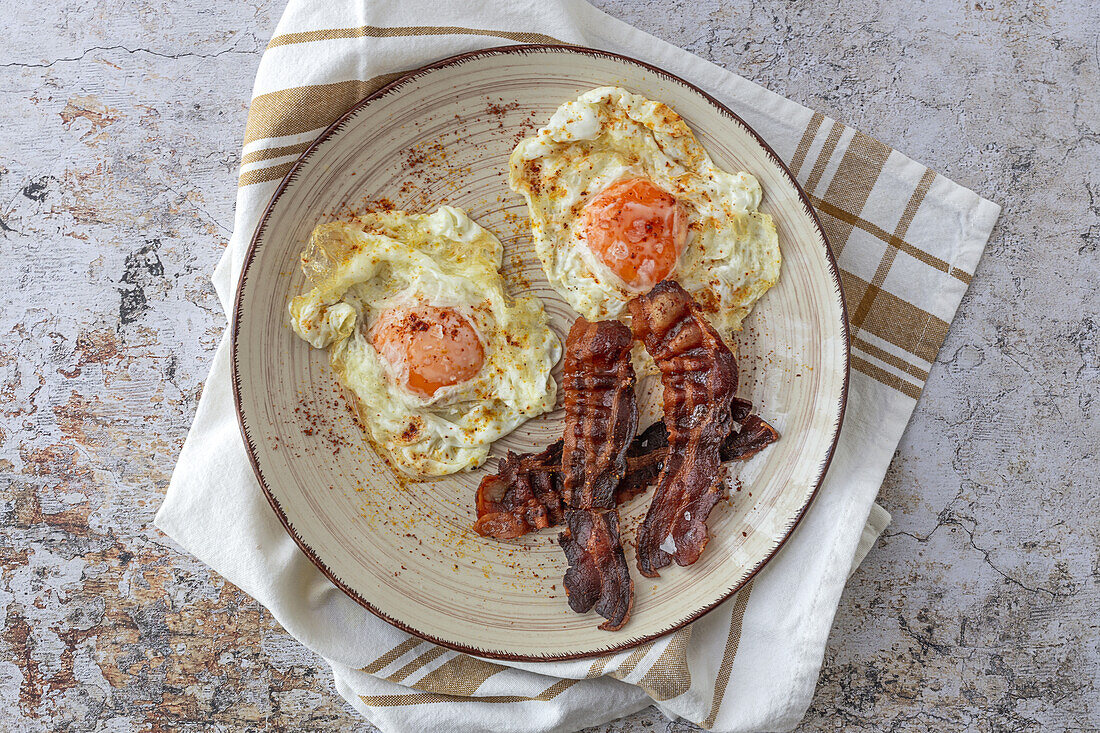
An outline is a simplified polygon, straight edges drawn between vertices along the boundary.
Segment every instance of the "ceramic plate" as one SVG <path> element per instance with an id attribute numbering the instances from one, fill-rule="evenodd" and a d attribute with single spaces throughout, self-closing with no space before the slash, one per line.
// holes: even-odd
<path id="1" fill-rule="evenodd" d="M 462 55 L 415 71 L 365 100 L 330 128 L 301 158 L 277 190 L 253 240 L 240 281 L 233 322 L 234 387 L 241 424 L 255 472 L 275 511 L 303 551 L 343 591 L 392 624 L 445 646 L 487 657 L 520 660 L 577 658 L 628 648 L 668 632 L 706 613 L 743 586 L 777 551 L 803 515 L 823 478 L 835 444 L 845 404 L 848 368 L 846 319 L 837 270 L 819 223 L 800 188 L 774 153 L 735 115 L 689 83 L 637 61 L 599 51 L 551 46 L 516 46 Z M 391 205 L 410 211 L 430 211 L 440 204 L 458 205 L 502 239 L 505 249 L 504 276 L 514 294 L 529 289 L 540 295 L 562 341 L 576 315 L 548 285 L 532 249 L 524 201 L 507 186 L 508 156 L 517 141 L 544 123 L 561 103 L 602 84 L 617 85 L 668 104 L 683 116 L 721 169 L 754 173 L 764 188 L 763 210 L 776 219 L 784 261 L 780 281 L 758 304 L 737 340 L 742 371 L 740 392 L 782 433 L 782 440 L 730 472 L 743 487 L 714 510 L 709 521 L 712 539 L 694 567 L 668 567 L 653 581 L 635 573 L 636 597 L 630 622 L 619 632 L 600 631 L 598 615 L 570 612 L 561 581 L 567 564 L 551 529 L 505 543 L 473 534 L 475 488 L 504 450 L 539 450 L 562 434 L 561 410 L 529 422 L 496 444 L 486 467 L 439 480 L 412 483 L 397 479 L 367 444 L 324 352 L 312 349 L 288 327 L 287 303 L 306 288 L 297 259 L 314 226 L 352 211 Z M 628 563 L 634 568 L 633 538 L 650 500 L 651 491 L 620 507 Z M 655 418 L 655 383 L 643 383 L 646 423 Z"/>

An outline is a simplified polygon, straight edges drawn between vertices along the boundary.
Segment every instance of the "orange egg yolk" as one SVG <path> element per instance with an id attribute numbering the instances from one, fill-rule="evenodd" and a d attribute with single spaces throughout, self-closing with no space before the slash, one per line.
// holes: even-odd
<path id="1" fill-rule="evenodd" d="M 673 270 L 683 249 L 687 232 L 684 217 L 675 198 L 645 178 L 632 178 L 615 182 L 589 201 L 582 214 L 583 233 L 590 250 L 631 289 L 644 292 L 668 276 Z"/>
<path id="2" fill-rule="evenodd" d="M 420 305 L 409 308 L 394 308 L 383 312 L 370 331 L 370 339 L 376 350 L 404 380 L 405 386 L 412 392 L 424 398 L 431 398 L 438 389 L 468 380 L 478 373 L 484 361 L 484 351 L 476 331 L 467 319 L 454 309 Z"/>

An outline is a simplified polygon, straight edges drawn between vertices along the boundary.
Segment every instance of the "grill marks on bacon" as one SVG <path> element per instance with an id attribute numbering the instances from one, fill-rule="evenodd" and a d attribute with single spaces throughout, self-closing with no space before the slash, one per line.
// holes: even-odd
<path id="1" fill-rule="evenodd" d="M 563 489 L 562 500 L 574 508 L 611 508 L 615 506 L 614 491 L 627 469 L 626 455 L 637 429 L 638 415 L 635 393 L 635 376 L 630 356 L 633 339 L 630 329 L 616 321 L 589 322 L 579 317 L 567 337 L 562 382 L 565 422 L 562 457 Z"/>
<path id="2" fill-rule="evenodd" d="M 704 316 L 692 297 L 675 282 L 665 281 L 629 303 L 634 337 L 641 341 L 660 369 L 664 394 L 664 423 L 668 431 L 668 453 L 658 477 L 655 494 L 638 534 L 638 567 L 643 576 L 654 577 L 674 559 L 681 567 L 695 563 L 708 541 L 706 522 L 713 507 L 727 495 L 721 447 L 734 430 L 731 404 L 739 382 L 736 358 Z M 670 536 L 675 546 L 671 554 L 662 548 Z"/>
<path id="3" fill-rule="evenodd" d="M 633 584 L 620 542 L 618 514 L 615 508 L 615 490 L 628 469 L 626 455 L 636 432 L 638 418 L 635 391 L 635 376 L 629 355 L 633 340 L 630 330 L 616 321 L 589 322 L 582 318 L 576 321 L 567 338 L 562 382 L 564 398 L 565 424 L 561 461 L 562 497 L 565 504 L 565 530 L 558 538 L 570 564 L 563 581 L 571 609 L 582 614 L 594 608 L 606 620 L 599 628 L 616 631 L 627 622 L 633 602 Z"/>

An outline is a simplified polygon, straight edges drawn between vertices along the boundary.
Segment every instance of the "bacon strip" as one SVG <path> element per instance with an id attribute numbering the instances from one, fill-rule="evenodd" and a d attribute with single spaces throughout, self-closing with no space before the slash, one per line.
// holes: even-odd
<path id="1" fill-rule="evenodd" d="M 485 476 L 477 490 L 476 503 L 478 518 L 473 528 L 480 534 L 500 539 L 512 539 L 532 531 L 560 524 L 563 520 L 561 457 L 563 441 L 557 440 L 541 453 L 509 454 L 499 462 L 496 475 Z M 615 503 L 621 504 L 648 489 L 659 475 L 668 451 L 668 432 L 663 422 L 658 420 L 634 438 L 626 454 L 627 470 L 615 491 Z M 734 397 L 731 403 L 732 418 L 741 424 L 741 431 L 731 433 L 722 444 L 721 455 L 723 461 L 746 460 L 780 438 L 776 430 L 757 415 L 751 414 L 752 403 Z"/>
<path id="2" fill-rule="evenodd" d="M 638 418 L 635 391 L 635 376 L 630 356 L 633 339 L 629 328 L 616 321 L 589 322 L 579 317 L 567 337 L 562 383 L 564 398 L 565 424 L 561 462 L 562 498 L 568 507 L 565 513 L 566 528 L 558 537 L 570 565 L 563 582 L 572 610 L 583 613 L 594 609 L 607 620 L 599 628 L 618 631 L 627 621 L 633 602 L 633 584 L 621 545 L 614 491 L 627 470 L 626 454 L 637 429 Z"/>
<path id="3" fill-rule="evenodd" d="M 676 282 L 664 281 L 628 304 L 635 337 L 642 342 L 658 366 L 662 374 L 664 421 L 668 431 L 669 452 L 657 480 L 656 492 L 638 535 L 638 568 L 644 576 L 653 577 L 674 558 L 681 567 L 695 563 L 708 541 L 706 521 L 715 504 L 727 495 L 721 447 L 733 428 L 731 402 L 737 389 L 738 373 L 736 358 L 704 316 L 694 299 Z M 675 544 L 672 555 L 661 547 L 670 536 Z"/>

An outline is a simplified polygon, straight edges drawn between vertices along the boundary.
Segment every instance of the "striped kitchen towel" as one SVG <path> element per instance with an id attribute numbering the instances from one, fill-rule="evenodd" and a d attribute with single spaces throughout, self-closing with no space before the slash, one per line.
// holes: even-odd
<path id="1" fill-rule="evenodd" d="M 795 726 L 811 700 L 831 623 L 846 579 L 890 519 L 873 500 L 999 212 L 999 207 L 863 134 L 624 24 L 578 0 L 457 1 L 451 0 L 291 0 L 260 65 L 246 126 L 234 234 L 213 279 L 227 314 L 248 243 L 268 200 L 296 158 L 327 126 L 362 98 L 408 70 L 454 54 L 489 46 L 534 42 L 580 44 L 633 56 L 688 79 L 726 104 L 757 130 L 787 163 L 811 196 L 841 267 L 851 324 L 853 367 L 845 422 L 828 477 L 801 525 L 780 554 L 733 598 L 693 624 L 636 649 L 596 659 L 547 663 L 497 663 L 444 649 L 389 626 L 334 588 L 298 549 L 271 510 L 251 472 L 232 407 L 227 341 L 223 339 L 156 525 L 267 607 L 289 632 L 332 664 L 338 689 L 356 709 L 385 731 L 567 731 L 601 723 L 655 703 L 667 715 L 721 731 L 783 730 Z"/>

